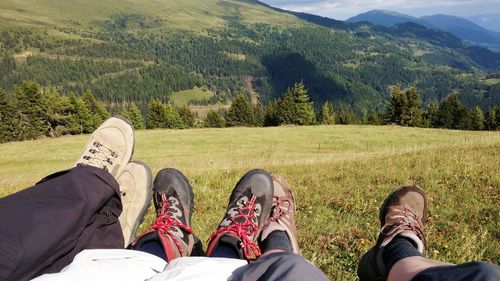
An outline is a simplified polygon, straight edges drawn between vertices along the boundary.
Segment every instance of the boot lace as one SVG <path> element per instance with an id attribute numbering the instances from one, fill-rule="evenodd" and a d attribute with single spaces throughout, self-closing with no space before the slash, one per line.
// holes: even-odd
<path id="1" fill-rule="evenodd" d="M 257 198 L 254 194 L 251 199 L 245 203 L 242 207 L 237 209 L 238 214 L 228 219 L 232 222 L 227 226 L 221 226 L 212 234 L 208 240 L 210 241 L 214 238 L 226 234 L 234 234 L 241 240 L 240 244 L 243 250 L 244 256 L 249 260 L 253 260 L 261 255 L 261 251 L 257 243 L 248 238 L 257 234 L 259 230 L 257 224 L 252 220 L 255 216 L 255 209 L 256 205 L 255 202 Z"/>
<path id="2" fill-rule="evenodd" d="M 274 197 L 273 200 L 273 206 L 272 210 L 271 215 L 264 225 L 263 229 L 267 228 L 272 222 L 276 222 L 287 214 L 291 205 L 291 201 L 288 198 L 284 197 Z"/>
<path id="3" fill-rule="evenodd" d="M 171 209 L 169 205 L 169 201 L 167 199 L 166 194 L 162 194 L 162 205 L 158 213 L 156 218 L 150 228 L 145 231 L 146 233 L 154 231 L 158 231 L 158 234 L 166 237 L 170 237 L 175 244 L 181 256 L 185 255 L 184 251 L 177 237 L 173 232 L 171 228 L 173 227 L 177 227 L 188 234 L 192 234 L 193 233 L 192 229 L 177 219 L 174 219 L 171 214 Z"/>
<path id="4" fill-rule="evenodd" d="M 405 230 L 409 230 L 416 234 L 419 239 L 423 241 L 425 246 L 425 237 L 423 231 L 423 226 L 420 220 L 417 216 L 413 211 L 403 206 L 391 206 L 397 211 L 397 215 L 393 216 L 394 220 L 385 224 L 382 228 L 381 232 L 386 238 L 383 244 L 384 244 L 386 240 L 390 241 L 397 235 Z"/>
<path id="5" fill-rule="evenodd" d="M 108 147 L 98 142 L 93 142 L 91 146 L 88 151 L 89 155 L 84 155 L 82 158 L 87 162 L 79 163 L 78 166 L 85 165 L 97 167 L 101 168 L 109 172 L 108 165 L 113 165 L 112 159 L 117 159 L 119 155 Z"/>

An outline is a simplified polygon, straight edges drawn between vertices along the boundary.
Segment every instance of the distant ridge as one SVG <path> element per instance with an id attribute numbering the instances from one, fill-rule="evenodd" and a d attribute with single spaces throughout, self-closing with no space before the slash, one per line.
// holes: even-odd
<path id="1" fill-rule="evenodd" d="M 495 51 L 500 52 L 500 33 L 486 29 L 466 19 L 459 17 L 441 14 L 425 16 L 419 18 L 395 12 L 384 10 L 372 10 L 358 15 L 357 15 L 348 19 L 347 22 L 367 22 L 388 27 L 398 24 L 408 22 L 412 22 L 426 27 L 451 33 L 459 38 L 472 44 L 485 47 Z"/>

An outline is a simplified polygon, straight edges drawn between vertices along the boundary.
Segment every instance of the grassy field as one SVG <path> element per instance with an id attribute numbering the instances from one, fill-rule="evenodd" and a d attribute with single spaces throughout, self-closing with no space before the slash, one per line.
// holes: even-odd
<path id="1" fill-rule="evenodd" d="M 297 220 L 298 233 L 303 255 L 322 269 L 334 280 L 354 280 L 358 258 L 375 242 L 379 226 L 377 220 L 378 208 L 386 194 L 401 184 L 414 183 L 421 185 L 428 193 L 432 218 L 426 228 L 428 240 L 427 257 L 457 263 L 472 260 L 484 260 L 500 264 L 500 132 L 469 132 L 444 130 L 393 127 L 351 126 L 317 126 L 311 127 L 249 128 L 136 131 L 136 145 L 134 159 L 147 161 L 155 174 L 162 167 L 175 167 L 181 170 L 190 178 L 195 194 L 195 212 L 193 218 L 193 229 L 204 242 L 215 228 L 224 212 L 230 192 L 241 175 L 250 168 L 258 167 L 286 176 L 295 193 L 298 207 Z M 31 185 L 45 175 L 71 166 L 79 156 L 88 136 L 78 136 L 4 144 L 0 144 L 0 198 Z M 145 224 L 153 220 L 151 209 Z"/>
<path id="2" fill-rule="evenodd" d="M 203 101 L 208 100 L 211 96 L 212 98 L 213 94 L 206 90 L 195 86 L 193 89 L 176 92 L 172 93 L 169 97 L 170 100 L 176 105 L 180 105 L 187 104 L 192 101 Z"/>
<path id="3" fill-rule="evenodd" d="M 229 21 L 228 15 L 236 15 L 235 19 L 248 23 L 264 23 L 287 26 L 300 26 L 305 23 L 293 16 L 279 13 L 251 2 L 230 0 L 221 1 L 217 0 L 186 0 L 180 1 L 168 0 L 164 1 L 142 0 L 109 0 L 95 1 L 73 0 L 62 1 L 52 0 L 2 0 L 0 4 L 0 24 L 15 25 L 41 25 L 46 26 L 61 25 L 82 28 L 81 24 L 86 25 L 94 25 L 98 22 L 117 14 L 128 15 L 147 15 L 163 21 L 156 28 L 178 28 L 184 30 L 203 30 L 209 27 L 222 27 Z"/>

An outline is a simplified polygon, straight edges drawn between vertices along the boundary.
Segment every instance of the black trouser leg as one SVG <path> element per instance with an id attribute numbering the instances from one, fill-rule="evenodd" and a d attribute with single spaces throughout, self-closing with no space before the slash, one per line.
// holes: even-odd
<path id="1" fill-rule="evenodd" d="M 291 253 L 280 252 L 262 256 L 256 261 L 249 264 L 236 270 L 233 275 L 229 280 L 234 281 L 286 281 L 302 281 L 307 280 L 324 281 L 329 280 L 324 273 L 309 262 L 299 255 Z"/>
<path id="2" fill-rule="evenodd" d="M 78 167 L 54 174 L 49 176 L 30 188 L 0 199 L 0 280 L 26 280 L 44 273 L 57 272 L 70 263 L 76 254 L 85 249 L 100 248 L 122 248 L 124 241 L 120 226 L 117 219 L 122 210 L 118 185 L 115 179 L 106 171 L 92 167 Z"/>
<path id="3" fill-rule="evenodd" d="M 500 280 L 500 266 L 481 262 L 471 262 L 454 266 L 440 266 L 431 268 L 418 273 L 411 281 L 484 281 L 493 281 Z"/>

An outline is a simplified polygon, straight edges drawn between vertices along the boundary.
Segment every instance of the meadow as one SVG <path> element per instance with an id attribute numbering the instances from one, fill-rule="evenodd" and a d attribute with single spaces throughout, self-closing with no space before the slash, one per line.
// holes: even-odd
<path id="1" fill-rule="evenodd" d="M 183 171 L 190 180 L 195 192 L 195 206 L 192 228 L 204 243 L 224 215 L 229 194 L 238 180 L 247 170 L 258 167 L 285 176 L 295 193 L 297 204 L 297 223 L 299 242 L 303 255 L 323 270 L 334 280 L 355 280 L 355 270 L 359 257 L 375 243 L 379 226 L 378 209 L 382 201 L 391 190 L 402 184 L 417 184 L 423 187 L 428 195 L 431 218 L 426 227 L 428 242 L 427 256 L 443 261 L 457 263 L 478 259 L 500 264 L 500 132 L 476 132 L 384 126 L 313 126 L 309 127 L 246 128 L 137 131 L 134 159 L 144 161 L 149 164 L 154 174 L 164 167 L 174 167 Z M 46 175 L 72 166 L 81 153 L 88 136 L 74 136 L 59 138 L 0 144 L 0 198 L 31 185 Z M 153 220 L 154 211 L 151 207 L 142 229 Z"/>

